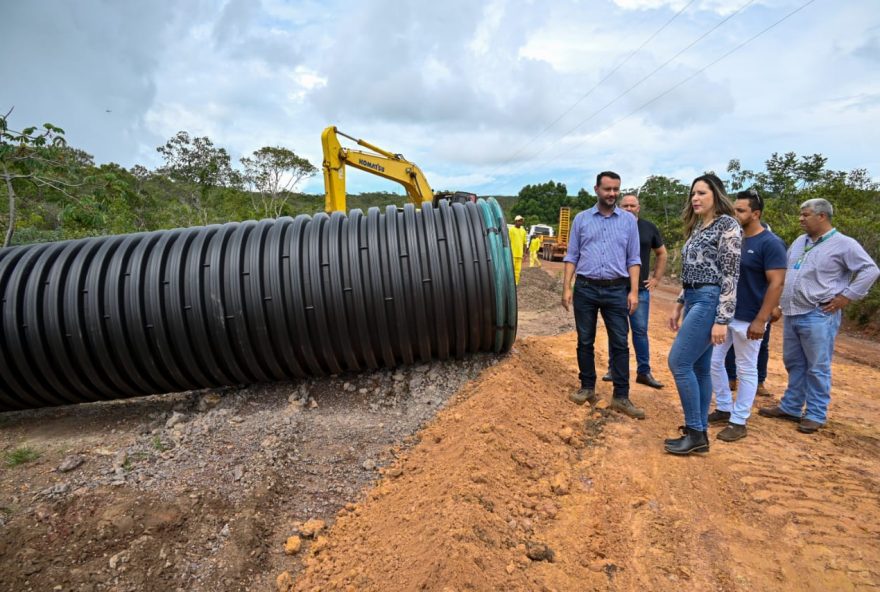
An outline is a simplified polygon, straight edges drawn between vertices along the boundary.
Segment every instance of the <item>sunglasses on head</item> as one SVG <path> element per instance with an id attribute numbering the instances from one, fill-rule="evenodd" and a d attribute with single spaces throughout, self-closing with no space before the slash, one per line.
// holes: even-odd
<path id="1" fill-rule="evenodd" d="M 757 209 L 764 211 L 764 203 L 763 199 L 758 192 L 754 189 L 749 189 L 739 192 L 738 198 L 753 199 L 757 201 L 759 207 Z"/>

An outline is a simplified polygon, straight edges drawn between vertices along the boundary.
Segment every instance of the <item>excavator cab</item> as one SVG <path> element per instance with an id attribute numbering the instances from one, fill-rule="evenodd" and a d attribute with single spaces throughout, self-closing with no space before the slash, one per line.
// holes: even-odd
<path id="1" fill-rule="evenodd" d="M 477 199 L 477 195 L 473 193 L 460 191 L 450 192 L 452 191 L 442 191 L 434 194 L 432 202 L 433 207 L 438 207 L 439 201 L 443 199 L 449 200 L 452 203 L 463 203 L 471 202 L 476 203 Z"/>

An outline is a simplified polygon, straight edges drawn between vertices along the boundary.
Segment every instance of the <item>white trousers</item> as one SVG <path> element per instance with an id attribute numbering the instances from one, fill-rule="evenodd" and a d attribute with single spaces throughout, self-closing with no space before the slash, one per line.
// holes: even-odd
<path id="1" fill-rule="evenodd" d="M 757 361 L 762 339 L 752 340 L 747 337 L 749 322 L 733 319 L 728 326 L 727 336 L 724 343 L 713 348 L 711 369 L 713 388 L 716 398 L 716 406 L 719 411 L 731 412 L 730 423 L 745 425 L 750 415 L 757 388 Z M 735 349 L 738 385 L 736 401 L 733 400 L 725 367 L 725 358 L 732 345 Z"/>

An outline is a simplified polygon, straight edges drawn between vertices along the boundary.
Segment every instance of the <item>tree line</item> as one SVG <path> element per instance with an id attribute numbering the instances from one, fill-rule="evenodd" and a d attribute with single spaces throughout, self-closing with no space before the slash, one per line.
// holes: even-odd
<path id="1" fill-rule="evenodd" d="M 239 160 L 236 167 L 226 149 L 217 146 L 207 137 L 195 137 L 182 130 L 157 149 L 164 162 L 153 171 L 139 164 L 128 170 L 115 163 L 97 165 L 90 154 L 67 144 L 63 129 L 49 123 L 16 130 L 9 127 L 8 114 L 0 116 L 0 188 L 7 206 L 0 216 L 5 246 L 106 234 L 117 234 L 301 213 L 291 203 L 298 195 L 296 186 L 318 172 L 315 166 L 289 148 L 268 145 Z M 323 199 L 303 205 L 310 214 L 322 207 Z"/>
<path id="2" fill-rule="evenodd" d="M 14 130 L 8 124 L 10 112 L 0 116 L 0 195 L 7 207 L 0 206 L 0 233 L 4 246 L 183 227 L 240 220 L 312 214 L 323 209 L 324 195 L 297 192 L 297 185 L 318 173 L 317 167 L 287 147 L 265 146 L 234 163 L 227 151 L 207 137 L 196 137 L 182 130 L 156 149 L 164 161 L 152 171 L 139 164 L 127 169 L 115 163 L 95 164 L 93 156 L 66 143 L 64 130 L 50 123 Z M 731 159 L 726 170 L 729 193 L 755 187 L 765 200 L 764 219 L 788 245 L 802 232 L 798 224 L 799 204 L 811 198 L 823 197 L 835 205 L 834 225 L 860 242 L 875 260 L 880 260 L 880 187 L 863 168 L 847 172 L 827 169 L 827 158 L 820 154 L 801 156 L 791 152 L 783 154 L 773 153 L 760 171 L 745 170 L 738 159 Z M 676 178 L 657 175 L 647 179 L 643 185 L 624 190 L 639 194 L 643 216 L 658 225 L 671 252 L 669 273 L 678 274 L 680 247 L 684 241 L 681 215 L 690 187 Z M 571 196 L 563 183 L 551 181 L 523 187 L 517 196 L 497 196 L 508 218 L 523 214 L 528 224 L 549 223 L 555 226 L 560 206 L 571 206 L 575 212 L 591 207 L 597 198 L 584 188 Z M 860 324 L 870 324 L 880 330 L 880 286 L 875 286 L 866 299 L 849 307 L 848 316 Z M 347 197 L 349 208 L 367 209 L 372 206 L 403 205 L 408 197 L 399 193 L 371 192 Z"/>

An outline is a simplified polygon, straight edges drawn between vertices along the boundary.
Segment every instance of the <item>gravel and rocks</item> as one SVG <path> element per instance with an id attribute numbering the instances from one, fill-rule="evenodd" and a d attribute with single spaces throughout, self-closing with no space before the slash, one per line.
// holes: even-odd
<path id="1" fill-rule="evenodd" d="M 376 480 L 381 470 L 409 440 L 460 388 L 497 360 L 493 356 L 480 355 L 469 358 L 352 375 L 182 393 L 47 409 L 0 414 L 0 451 L 26 444 L 41 453 L 36 461 L 5 469 L 0 488 L 0 590 L 138 590 L 244 590 L 269 588 L 285 557 L 284 543 L 296 533 L 293 521 L 332 520 L 338 510 Z"/>

